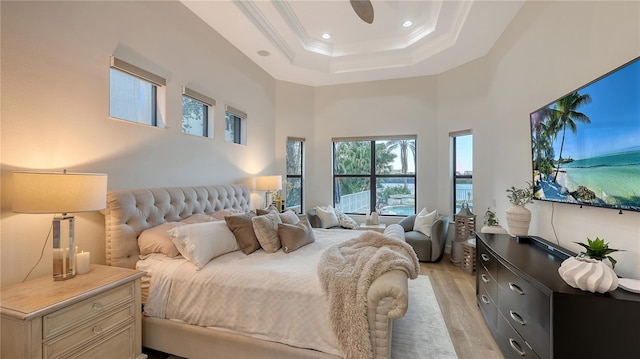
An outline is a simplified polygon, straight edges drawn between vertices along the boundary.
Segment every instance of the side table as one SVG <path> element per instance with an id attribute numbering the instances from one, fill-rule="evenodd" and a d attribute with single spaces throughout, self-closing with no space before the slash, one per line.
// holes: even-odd
<path id="1" fill-rule="evenodd" d="M 360 223 L 358 230 L 369 230 L 376 231 L 382 233 L 383 233 L 386 227 L 386 224 L 382 223 L 378 224 L 372 224 Z"/>

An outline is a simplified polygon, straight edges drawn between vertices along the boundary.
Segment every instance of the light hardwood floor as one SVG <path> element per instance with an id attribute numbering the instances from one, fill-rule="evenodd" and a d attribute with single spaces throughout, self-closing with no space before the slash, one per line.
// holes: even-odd
<path id="1" fill-rule="evenodd" d="M 421 262 L 420 274 L 429 276 L 451 338 L 459 359 L 500 359 L 504 358 L 487 327 L 476 303 L 475 290 L 475 271 L 472 276 L 466 271 L 452 264 L 448 255 L 446 253 L 444 258 L 438 263 L 427 263 Z"/>

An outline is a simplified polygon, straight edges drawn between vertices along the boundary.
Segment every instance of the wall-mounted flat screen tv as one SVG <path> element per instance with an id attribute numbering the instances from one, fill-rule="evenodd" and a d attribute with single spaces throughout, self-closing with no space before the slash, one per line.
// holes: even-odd
<path id="1" fill-rule="evenodd" d="M 535 111 L 530 116 L 531 129 L 534 199 L 625 210 L 640 211 L 640 56 L 582 87 Z"/>

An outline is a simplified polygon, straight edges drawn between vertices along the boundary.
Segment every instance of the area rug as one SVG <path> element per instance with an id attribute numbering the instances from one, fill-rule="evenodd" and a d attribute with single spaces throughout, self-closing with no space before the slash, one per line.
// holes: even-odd
<path id="1" fill-rule="evenodd" d="M 392 334 L 392 348 L 391 359 L 410 359 L 419 358 L 444 359 L 457 358 L 456 354 L 443 317 L 428 276 L 419 275 L 417 279 L 409 281 L 409 307 L 404 317 L 394 320 Z"/>
<path id="2" fill-rule="evenodd" d="M 404 317 L 394 320 L 392 332 L 392 348 L 391 359 L 415 359 L 419 358 L 440 359 L 458 359 L 447 329 L 444 319 L 428 276 L 419 275 L 417 279 L 409 281 L 409 307 Z M 166 359 L 183 359 L 176 356 L 171 356 Z"/>

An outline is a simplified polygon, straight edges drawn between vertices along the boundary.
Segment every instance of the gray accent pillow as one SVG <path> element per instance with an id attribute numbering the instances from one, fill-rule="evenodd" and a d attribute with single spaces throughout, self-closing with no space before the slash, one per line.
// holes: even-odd
<path id="1" fill-rule="evenodd" d="M 278 236 L 278 224 L 282 222 L 277 211 L 274 210 L 267 214 L 256 216 L 251 219 L 254 231 L 260 245 L 266 253 L 275 253 L 281 246 L 280 240 Z"/>
<path id="2" fill-rule="evenodd" d="M 299 249 L 299 248 L 315 241 L 313 230 L 306 218 L 302 218 L 297 224 L 290 224 L 282 223 L 278 224 L 278 233 L 283 250 L 285 253 L 289 253 Z"/>
<path id="3" fill-rule="evenodd" d="M 250 254 L 260 248 L 260 244 L 255 234 L 252 221 L 252 218 L 256 216 L 254 212 L 247 212 L 247 213 L 229 216 L 224 217 L 229 228 L 233 233 L 240 248 L 245 254 Z"/>
<path id="4" fill-rule="evenodd" d="M 148 229 L 141 232 L 138 238 L 138 245 L 140 249 L 140 255 L 143 256 L 153 253 L 162 253 L 170 257 L 174 257 L 180 254 L 167 231 L 179 226 L 185 226 L 185 223 L 177 222 L 168 222 Z"/>
<path id="5" fill-rule="evenodd" d="M 296 213 L 294 213 L 291 209 L 279 214 L 282 223 L 290 224 L 294 224 L 298 223 L 300 219 Z"/>
<path id="6" fill-rule="evenodd" d="M 359 227 L 358 223 L 349 216 L 342 212 L 335 209 L 335 213 L 339 223 L 340 227 L 348 229 L 358 229 Z"/>

